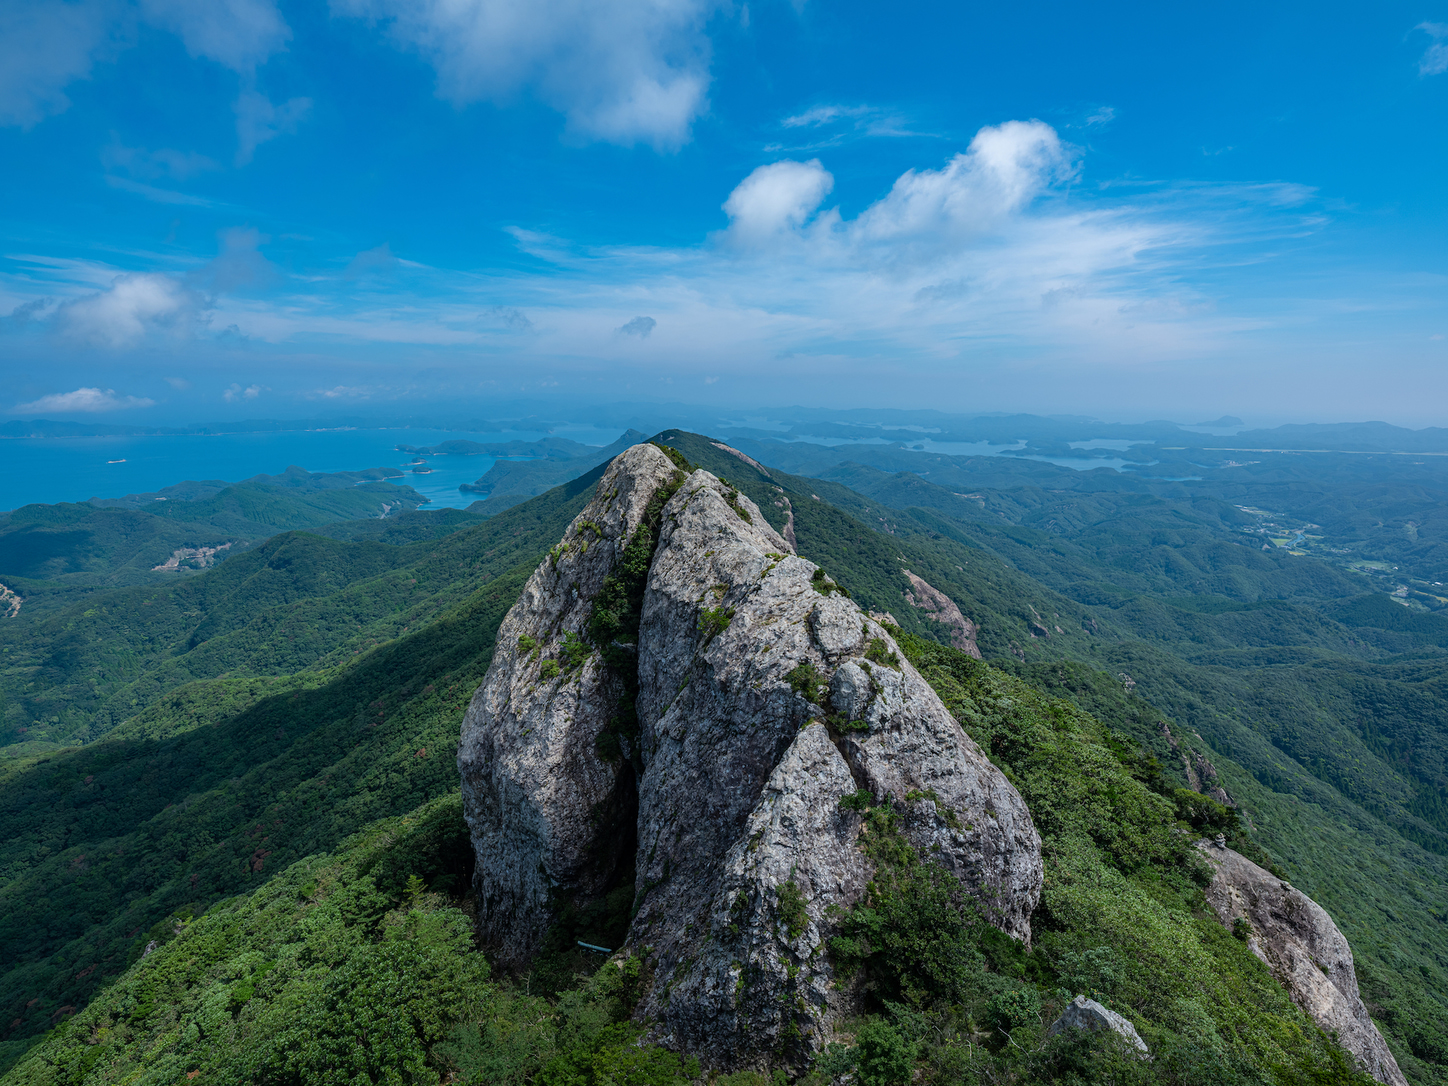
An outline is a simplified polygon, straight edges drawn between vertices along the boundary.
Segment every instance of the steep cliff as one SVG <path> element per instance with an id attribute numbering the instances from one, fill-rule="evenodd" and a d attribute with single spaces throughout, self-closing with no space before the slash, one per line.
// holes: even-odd
<path id="1" fill-rule="evenodd" d="M 1199 846 L 1215 869 L 1206 897 L 1223 924 L 1245 936 L 1249 949 L 1263 961 L 1297 1004 L 1374 1078 L 1392 1086 L 1407 1086 L 1407 1081 L 1360 998 L 1351 948 L 1327 912 L 1306 895 L 1227 847 L 1202 842 Z"/>
<path id="2" fill-rule="evenodd" d="M 702 469 L 676 481 L 674 465 L 656 449 L 638 445 L 611 465 L 592 504 L 569 530 L 563 551 L 540 567 L 499 636 L 499 654 L 463 725 L 464 798 L 478 853 L 478 891 L 485 933 L 511 962 L 526 960 L 567 895 L 594 892 L 623 842 L 637 840 L 635 914 L 625 946 L 645 960 L 647 981 L 637 1012 L 655 1037 L 719 1066 L 757 1065 L 767 1054 L 818 1051 L 849 1004 L 825 951 L 837 911 L 858 902 L 873 872 L 857 842 L 861 818 L 840 803 L 861 789 L 900 808 L 909 841 L 960 881 L 996 927 L 1025 942 L 1043 879 L 1039 838 L 1021 797 L 962 730 L 889 636 L 818 567 L 796 556 L 748 498 Z M 677 485 L 661 512 L 637 633 L 637 663 L 588 641 L 590 609 L 653 497 Z M 628 762 L 600 755 L 598 737 L 635 689 L 638 731 L 622 744 L 639 769 L 636 822 L 630 831 L 594 813 L 626 803 Z M 542 660 L 575 644 L 573 670 L 546 681 L 517 640 L 536 640 Z"/>
<path id="3" fill-rule="evenodd" d="M 615 459 L 599 482 L 595 496 L 530 579 L 500 628 L 494 659 L 464 718 L 458 758 L 465 809 L 477 858 L 477 898 L 481 930 L 502 961 L 517 966 L 527 961 L 555 916 L 571 898 L 597 895 L 608 883 L 632 846 L 635 780 L 628 761 L 602 756 L 598 747 L 630 690 L 587 638 L 596 599 L 646 525 L 651 500 L 678 474 L 674 464 L 655 446 L 637 445 Z"/>

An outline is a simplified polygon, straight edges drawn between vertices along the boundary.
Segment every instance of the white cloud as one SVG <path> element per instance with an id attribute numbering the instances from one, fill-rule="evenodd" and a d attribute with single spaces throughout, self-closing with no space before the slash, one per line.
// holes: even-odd
<path id="1" fill-rule="evenodd" d="M 280 135 L 293 133 L 311 110 L 311 98 L 295 97 L 279 105 L 274 103 L 266 96 L 253 90 L 243 90 L 234 105 L 238 145 L 234 163 L 239 167 L 250 162 L 257 147 Z"/>
<path id="2" fill-rule="evenodd" d="M 47 395 L 28 403 L 16 405 L 13 412 L 60 412 L 67 413 L 90 412 L 101 412 L 121 409 L 149 407 L 154 405 L 155 400 L 132 396 L 118 397 L 113 389 L 104 390 L 94 387 L 82 387 L 71 392 Z"/>
<path id="3" fill-rule="evenodd" d="M 313 390 L 305 394 L 310 399 L 347 400 L 357 400 L 370 398 L 373 390 L 367 387 L 338 385 L 331 388 Z"/>
<path id="4" fill-rule="evenodd" d="M 833 211 L 815 214 L 833 186 L 833 178 L 816 159 L 808 162 L 784 161 L 757 168 L 733 191 L 723 207 L 732 220 L 725 237 L 752 250 L 809 244 L 817 257 L 898 266 L 949 256 L 980 236 L 996 230 L 1055 185 L 1075 175 L 1074 153 L 1049 126 L 1039 121 L 1013 122 L 981 129 L 967 148 L 938 170 L 909 170 L 896 180 L 889 193 L 866 209 L 856 220 L 845 222 Z"/>
<path id="5" fill-rule="evenodd" d="M 1014 121 L 980 130 L 964 153 L 958 154 L 941 170 L 908 171 L 895 182 L 889 194 L 865 211 L 851 229 L 856 241 L 870 245 L 885 245 L 897 251 L 947 251 L 961 245 L 967 238 L 988 231 L 1022 209 L 1054 183 L 1071 177 L 1075 171 L 1071 154 L 1050 126 L 1038 121 Z"/>
<path id="6" fill-rule="evenodd" d="M 833 176 L 816 159 L 808 162 L 783 161 L 756 168 L 736 187 L 722 206 L 731 219 L 729 234 L 732 239 L 753 246 L 759 246 L 789 232 L 799 230 L 814 213 L 833 187 Z"/>
<path id="7" fill-rule="evenodd" d="M 254 400 L 262 393 L 271 389 L 254 383 L 244 388 L 238 383 L 233 383 L 223 394 L 223 399 L 229 403 Z"/>
<path id="8" fill-rule="evenodd" d="M 149 22 L 177 34 L 182 40 L 191 56 L 208 59 L 245 74 L 285 47 L 292 34 L 271 0 L 140 0 L 142 12 Z"/>
<path id="9" fill-rule="evenodd" d="M 1419 61 L 1419 71 L 1422 76 L 1443 74 L 1448 71 L 1448 43 L 1444 43 L 1448 36 L 1448 24 L 1424 22 L 1419 24 L 1415 29 L 1422 30 L 1434 39 L 1434 43 L 1429 46 Z"/>
<path id="10" fill-rule="evenodd" d="M 112 0 L 82 0 L 72 3 L 49 0 L 8 0 L 0 6 L 0 125 L 17 125 L 27 129 L 46 117 L 64 111 L 70 104 L 64 90 L 72 81 L 89 77 L 93 62 L 117 48 L 125 37 L 124 10 Z"/>
<path id="11" fill-rule="evenodd" d="M 194 312 L 211 327 L 245 329 L 248 380 L 298 389 L 321 401 L 392 397 L 423 372 L 448 372 L 462 381 L 500 374 L 558 374 L 565 383 L 590 373 L 648 374 L 650 367 L 720 377 L 719 387 L 747 388 L 746 375 L 772 389 L 794 380 L 846 391 L 885 382 L 898 398 L 991 381 L 1025 380 L 1053 365 L 1061 375 L 1116 368 L 1168 373 L 1205 359 L 1257 360 L 1330 340 L 1308 308 L 1323 287 L 1302 278 L 1301 239 L 1321 230 L 1325 222 L 1318 197 L 1302 186 L 1105 183 L 1074 189 L 1079 152 L 1038 121 L 984 128 L 959 155 L 905 172 L 859 214 L 846 218 L 829 205 L 830 177 L 825 162 L 773 162 L 743 178 L 727 202 L 733 225 L 719 234 L 675 247 L 597 247 L 520 228 L 510 231 L 520 248 L 550 262 L 541 272 L 522 262 L 456 270 L 413 266 L 388 290 L 364 290 L 340 276 L 278 277 L 276 293 L 216 295 Z M 116 269 L 66 258 L 12 257 L 17 275 L 0 283 L 6 309 L 41 297 L 62 298 L 109 287 Z M 655 322 L 646 341 L 622 330 L 637 313 Z M 283 357 L 296 359 L 295 374 L 256 369 Z M 236 235 L 235 252 L 256 254 L 256 235 Z M 329 356 L 337 363 L 329 377 L 314 376 Z M 387 357 L 407 372 L 393 381 Z M 1232 295 L 1220 287 L 1229 266 Z M 176 316 L 176 329 L 199 324 Z"/>
<path id="12" fill-rule="evenodd" d="M 1115 108 L 1110 106 L 1102 106 L 1095 109 L 1085 120 L 1085 126 L 1090 127 L 1104 128 L 1114 121 L 1116 114 Z"/>
<path id="13" fill-rule="evenodd" d="M 108 289 L 61 303 L 54 317 L 60 328 L 70 336 L 95 345 L 117 348 L 133 346 L 150 334 L 158 331 L 185 332 L 198 315 L 201 305 L 195 294 L 172 277 L 153 273 L 124 274 L 116 278 Z"/>
<path id="14" fill-rule="evenodd" d="M 719 0 L 331 0 L 334 12 L 388 23 L 392 37 L 426 57 L 437 68 L 439 96 L 459 106 L 480 100 L 504 104 L 525 88 L 565 115 L 569 131 L 578 137 L 629 145 L 643 143 L 670 150 L 688 141 L 693 120 L 706 108 L 709 48 L 703 25 Z"/>

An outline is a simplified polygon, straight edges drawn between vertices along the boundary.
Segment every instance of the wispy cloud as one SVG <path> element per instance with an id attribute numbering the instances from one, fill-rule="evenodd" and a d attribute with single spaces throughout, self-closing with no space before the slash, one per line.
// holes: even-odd
<path id="1" fill-rule="evenodd" d="M 915 130 L 898 111 L 871 105 L 822 104 L 782 119 L 779 123 L 782 129 L 798 131 L 806 142 L 789 145 L 774 142 L 766 147 L 767 152 L 788 151 L 794 153 L 806 153 L 838 146 L 851 140 L 869 138 L 929 137 L 931 133 Z"/>
<path id="2" fill-rule="evenodd" d="M 217 202 L 207 198 L 174 190 L 161 188 L 129 178 L 105 175 L 106 185 L 116 189 L 134 194 L 156 203 L 205 207 L 219 207 Z"/>
<path id="3" fill-rule="evenodd" d="M 216 260 L 188 269 L 166 266 L 159 256 L 137 272 L 66 259 L 31 258 L 0 279 L 0 300 L 12 307 L 48 298 L 25 327 L 52 327 L 108 350 L 187 336 L 187 352 L 231 361 L 235 344 L 244 344 L 251 365 L 266 367 L 283 357 L 306 358 L 308 374 L 334 359 L 339 371 L 304 395 L 329 400 L 400 395 L 382 374 L 398 346 L 410 347 L 408 363 L 477 374 L 499 360 L 528 372 L 571 372 L 614 359 L 627 342 L 627 366 L 666 376 L 686 357 L 696 371 L 725 379 L 747 373 L 777 374 L 782 357 L 793 375 L 887 364 L 921 375 L 1002 353 L 1074 366 L 1164 365 L 1232 350 L 1288 318 L 1221 296 L 1219 272 L 1230 266 L 1235 281 L 1326 222 L 1313 190 L 1297 185 L 1079 184 L 1085 154 L 1040 121 L 1019 121 L 983 128 L 959 154 L 903 172 L 859 213 L 847 217 L 829 203 L 834 181 L 825 157 L 767 162 L 720 195 L 728 227 L 675 247 L 596 247 L 519 226 L 510 231 L 520 251 L 547 263 L 460 269 L 399 265 L 382 291 L 369 271 L 389 269 L 390 246 L 340 258 L 357 262 L 353 275 L 298 276 L 264 260 L 261 235 L 241 228 L 224 235 Z M 296 379 L 263 367 L 231 391 L 243 400 L 249 387 L 298 388 Z"/>
<path id="4" fill-rule="evenodd" d="M 1442 74 L 1448 71 L 1448 35 L 1448 24 L 1431 22 L 1422 22 L 1414 28 L 1428 34 L 1433 40 L 1419 60 L 1419 74 L 1425 76 Z"/>
<path id="5" fill-rule="evenodd" d="M 841 120 L 854 121 L 877 114 L 879 111 L 869 106 L 819 105 L 802 113 L 784 118 L 780 123 L 784 128 L 813 128 L 831 124 Z"/>
<path id="6" fill-rule="evenodd" d="M 705 22 L 723 4 L 716 0 L 536 0 L 527 4 L 500 4 L 482 0 L 451 0 L 445 3 L 416 3 L 411 0 L 333 0 L 333 11 L 385 24 L 394 40 L 426 57 L 437 70 L 439 96 L 460 106 L 479 101 L 504 102 L 527 90 L 565 115 L 569 130 L 575 137 L 627 145 L 645 143 L 667 151 L 688 142 L 693 122 L 707 106 L 706 94 L 710 79 Z"/>
<path id="7" fill-rule="evenodd" d="M 73 81 L 89 77 L 94 62 L 123 48 L 130 33 L 124 8 L 107 0 L 83 0 L 73 3 L 60 3 L 53 0 L 9 0 L 0 7 L 0 124 L 29 128 L 46 117 L 63 111 L 70 105 L 64 89 Z"/>
<path id="8" fill-rule="evenodd" d="M 138 21 L 177 34 L 192 56 L 213 61 L 249 77 L 259 65 L 284 47 L 292 34 L 272 0 L 140 0 L 136 5 L 120 0 L 9 0 L 0 7 L 0 124 L 29 127 L 48 116 L 64 111 L 70 104 L 64 90 L 75 81 L 89 78 L 94 62 L 115 56 L 135 42 Z"/>
<path id="9" fill-rule="evenodd" d="M 102 163 L 108 171 L 124 173 L 132 177 L 147 180 L 166 178 L 178 181 L 185 181 L 203 173 L 219 169 L 218 163 L 208 157 L 195 152 L 187 152 L 166 148 L 151 151 L 145 148 L 125 146 L 113 132 L 112 139 L 101 152 Z"/>
<path id="10" fill-rule="evenodd" d="M 155 400 L 132 396 L 118 396 L 113 388 L 104 390 L 94 387 L 82 387 L 70 392 L 51 394 L 30 402 L 16 405 L 12 413 L 45 412 L 68 413 L 89 413 L 154 406 Z"/>
<path id="11" fill-rule="evenodd" d="M 290 29 L 280 15 L 274 0 L 208 0 L 204 4 L 192 0 L 140 0 L 141 9 L 148 22 L 177 34 L 193 57 L 209 59 L 241 73 L 249 73 L 272 55 L 284 48 L 291 37 Z"/>
<path id="12" fill-rule="evenodd" d="M 349 278 L 358 278 L 370 275 L 387 275 L 397 270 L 401 263 L 393 253 L 389 243 L 385 242 L 377 247 L 359 252 L 352 258 L 343 274 Z"/>
<path id="13" fill-rule="evenodd" d="M 274 103 L 266 96 L 254 90 L 243 90 L 234 105 L 238 146 L 235 157 L 235 165 L 240 166 L 250 163 L 257 147 L 281 135 L 294 133 L 312 109 L 311 98 L 295 97 L 283 103 Z"/>

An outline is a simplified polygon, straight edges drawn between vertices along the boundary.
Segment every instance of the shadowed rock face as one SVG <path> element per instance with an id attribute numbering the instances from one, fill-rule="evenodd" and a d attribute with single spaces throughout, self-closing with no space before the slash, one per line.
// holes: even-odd
<path id="1" fill-rule="evenodd" d="M 615 459 L 598 484 L 595 498 L 572 524 L 558 548 L 539 566 L 501 625 L 492 663 L 463 720 L 458 758 L 465 811 L 477 857 L 476 888 L 482 934 L 504 963 L 519 967 L 530 957 L 564 899 L 572 895 L 592 896 L 602 891 L 632 840 L 631 830 L 620 835 L 618 823 L 633 820 L 633 770 L 627 763 L 606 760 L 597 753 L 598 736 L 615 713 L 624 690 L 595 653 L 581 646 L 570 651 L 568 637 L 585 638 L 593 600 L 639 526 L 653 494 L 678 472 L 658 447 L 638 444 Z"/>
<path id="2" fill-rule="evenodd" d="M 1231 929 L 1241 918 L 1251 924 L 1248 948 L 1264 962 L 1293 999 L 1324 1031 L 1335 1035 L 1342 1048 L 1355 1058 L 1362 1069 L 1380 1082 L 1394 1086 L 1407 1086 L 1407 1081 L 1360 999 L 1351 948 L 1326 911 L 1304 894 L 1232 850 L 1203 841 L 1197 844 L 1216 870 L 1205 896 L 1224 925 Z"/>
<path id="3" fill-rule="evenodd" d="M 646 959 L 648 982 L 637 1012 L 655 1039 L 722 1067 L 753 1066 L 791 1052 L 802 1057 L 826 1044 L 849 996 L 836 987 L 825 944 L 835 930 L 827 910 L 860 901 L 873 871 L 857 842 L 862 818 L 841 808 L 839 800 L 863 788 L 896 804 L 911 842 L 961 880 L 999 928 L 1025 941 L 1043 881 L 1039 839 L 1021 797 L 969 739 L 882 628 L 776 534 L 752 503 L 706 471 L 694 471 L 664 506 L 642 606 L 637 659 L 638 750 L 636 912 L 625 946 Z M 503 626 L 497 656 L 464 726 L 464 796 L 478 854 L 478 884 L 486 935 L 522 962 L 547 928 L 558 889 L 585 893 L 604 884 L 588 854 L 617 846 L 588 816 L 600 804 L 620 804 L 627 767 L 615 769 L 593 753 L 594 742 L 622 696 L 622 684 L 588 657 L 572 678 L 546 682 L 515 645 L 521 633 L 556 646 L 567 630 L 586 631 L 588 607 L 629 530 L 674 469 L 661 453 L 638 446 L 610 465 L 595 500 L 569 531 L 556 571 L 545 561 Z M 583 554 L 574 544 L 585 520 L 601 524 L 604 541 Z"/>

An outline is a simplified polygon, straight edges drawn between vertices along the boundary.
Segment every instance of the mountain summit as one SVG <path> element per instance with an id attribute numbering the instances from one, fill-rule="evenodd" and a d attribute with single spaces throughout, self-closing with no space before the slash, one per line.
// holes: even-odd
<path id="1" fill-rule="evenodd" d="M 834 1021 L 855 1008 L 825 949 L 837 916 L 861 899 L 874 871 L 861 840 L 864 802 L 893 806 L 909 843 L 957 879 L 993 926 L 1025 944 L 1044 878 L 1039 837 L 1022 797 L 961 728 L 880 623 L 866 615 L 820 567 L 796 556 L 749 499 L 718 478 L 651 444 L 631 447 L 607 468 L 594 498 L 535 572 L 500 628 L 497 654 L 464 719 L 459 757 L 465 810 L 478 858 L 476 884 L 482 929 L 503 960 L 523 965 L 565 910 L 582 908 L 631 874 L 633 915 L 621 950 L 643 963 L 644 990 L 635 1012 L 659 1040 L 723 1066 L 750 1066 L 785 1048 L 807 1057 L 830 1041 Z"/>

